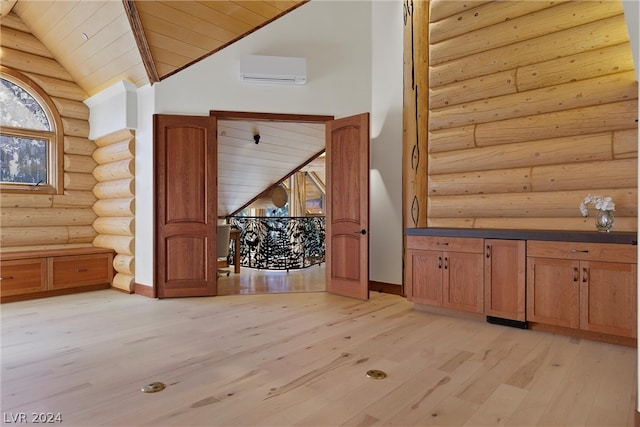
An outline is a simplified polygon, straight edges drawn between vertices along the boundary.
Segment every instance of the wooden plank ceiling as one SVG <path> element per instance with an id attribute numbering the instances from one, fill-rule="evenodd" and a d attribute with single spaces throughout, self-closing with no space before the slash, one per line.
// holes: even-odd
<path id="1" fill-rule="evenodd" d="M 219 120 L 218 125 L 218 215 L 223 216 L 234 212 L 273 185 L 278 184 L 280 180 L 323 151 L 325 147 L 325 125 L 321 123 L 291 123 L 287 122 Z M 302 168 L 303 171 L 314 171 L 324 181 L 324 158 L 320 158 Z M 256 134 L 260 135 L 259 143 L 255 144 L 254 138 Z"/>
<path id="2" fill-rule="evenodd" d="M 138 87 L 160 81 L 230 45 L 307 2 L 308 0 L 249 1 L 211 0 L 200 1 L 64 0 L 17 0 L 12 10 L 50 51 L 54 58 L 62 64 L 76 82 L 91 96 L 122 80 L 132 82 Z M 219 214 L 224 215 L 233 212 L 324 149 L 324 125 L 265 122 L 249 122 L 235 121 L 219 125 L 220 164 L 219 185 Z M 263 138 L 257 147 L 253 142 L 254 132 L 259 132 Z M 12 9 L 5 4 L 1 10 L 3 17 Z M 320 161 L 314 163 L 316 170 Z"/>
<path id="3" fill-rule="evenodd" d="M 89 95 L 93 95 L 122 79 L 132 82 L 138 86 L 159 81 L 209 56 L 302 5 L 309 0 L 255 1 L 206 0 L 202 1 L 169 1 L 59 0 L 17 0 L 12 10 L 20 17 Z M 1 9 L 3 14 L 8 14 L 9 7 Z"/>

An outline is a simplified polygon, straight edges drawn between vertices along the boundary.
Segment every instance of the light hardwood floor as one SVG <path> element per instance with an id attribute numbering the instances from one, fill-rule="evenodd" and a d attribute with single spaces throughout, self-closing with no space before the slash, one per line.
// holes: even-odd
<path id="1" fill-rule="evenodd" d="M 2 305 L 2 410 L 4 414 L 61 412 L 64 426 L 425 426 L 429 425 L 466 426 L 506 425 L 511 426 L 625 426 L 633 423 L 636 382 L 636 349 L 414 311 L 405 298 L 372 292 L 370 301 L 365 302 L 324 293 L 292 293 L 273 295 L 244 295 L 158 300 L 106 290 Z M 167 384 L 166 390 L 153 394 L 141 393 L 141 387 L 156 380 Z M 383 381 L 366 378 L 369 369 L 381 369 L 389 375 Z"/>
<path id="2" fill-rule="evenodd" d="M 218 279 L 218 295 L 256 294 L 275 293 L 302 292 L 320 292 L 325 291 L 325 264 L 320 265 L 315 265 L 304 269 L 285 271 L 267 271 L 242 267 L 239 274 L 233 274 L 233 266 L 227 269 L 232 272 L 229 276 L 222 274 Z"/>

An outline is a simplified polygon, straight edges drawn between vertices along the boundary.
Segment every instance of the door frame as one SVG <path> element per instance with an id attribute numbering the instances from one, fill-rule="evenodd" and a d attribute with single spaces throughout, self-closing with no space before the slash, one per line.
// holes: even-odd
<path id="1" fill-rule="evenodd" d="M 215 118 L 215 123 L 216 129 L 219 120 L 238 121 L 251 121 L 274 122 L 307 123 L 325 124 L 330 121 L 335 120 L 335 117 L 331 115 L 316 115 L 298 114 L 276 113 L 251 112 L 220 110 L 210 110 L 208 115 Z M 290 172 L 282 178 L 285 178 L 292 175 L 295 170 Z M 256 195 L 255 199 L 249 202 L 247 205 L 259 198 L 261 195 Z M 214 137 L 214 141 L 217 147 L 217 133 Z M 220 213 L 218 211 L 218 219 L 221 219 Z M 314 156 L 315 159 L 321 152 Z M 326 147 L 326 139 L 325 141 L 325 149 Z M 216 201 L 217 204 L 217 196 Z"/>
<path id="2" fill-rule="evenodd" d="M 209 110 L 209 116 L 215 118 L 215 123 L 216 129 L 218 120 L 243 121 L 285 122 L 294 123 L 325 123 L 334 120 L 334 116 L 297 114 L 275 113 L 246 112 L 219 110 Z M 251 200 L 242 207 L 235 211 L 230 213 L 231 216 L 243 209 L 264 195 L 265 194 L 258 194 Z M 285 179 L 291 176 L 296 170 L 292 170 L 281 179 Z M 324 150 L 315 155 L 312 159 L 308 160 L 309 162 L 316 159 Z M 214 137 L 214 141 L 217 147 L 217 133 Z M 218 212 L 218 219 L 222 219 Z M 326 147 L 326 139 L 325 141 L 325 149 Z"/>
<path id="3" fill-rule="evenodd" d="M 326 124 L 327 122 L 335 120 L 335 116 L 331 115 L 319 115 L 297 114 L 275 113 L 247 112 L 219 110 L 209 110 L 209 116 L 214 118 L 214 128 L 217 129 L 217 120 L 224 120 L 251 121 L 268 121 L 300 123 L 321 123 Z M 154 279 L 154 294 L 158 296 L 158 285 Z M 217 148 L 217 133 L 213 135 L 213 143 Z M 330 251 L 330 247 L 326 247 L 325 251 Z M 218 219 L 220 219 L 220 213 L 218 212 Z M 216 195 L 216 207 L 217 205 L 217 193 Z"/>

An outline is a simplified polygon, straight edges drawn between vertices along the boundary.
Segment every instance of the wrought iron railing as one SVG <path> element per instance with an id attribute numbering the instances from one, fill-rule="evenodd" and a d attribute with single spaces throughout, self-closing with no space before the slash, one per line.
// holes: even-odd
<path id="1" fill-rule="evenodd" d="M 325 217 L 232 217 L 228 219 L 232 226 L 240 229 L 240 266 L 260 269 L 283 270 L 298 269 L 325 262 Z M 232 254 L 237 248 L 232 248 Z"/>

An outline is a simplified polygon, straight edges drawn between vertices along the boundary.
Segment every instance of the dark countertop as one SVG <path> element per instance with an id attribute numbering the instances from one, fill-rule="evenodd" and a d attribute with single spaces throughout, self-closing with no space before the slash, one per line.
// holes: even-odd
<path id="1" fill-rule="evenodd" d="M 551 230 L 518 230 L 496 229 L 472 229 L 450 228 L 410 228 L 405 230 L 406 235 L 446 237 L 472 237 L 494 239 L 517 240 L 533 240 L 556 241 L 580 242 L 591 243 L 609 243 L 637 245 L 637 232 L 599 232 Z"/>

